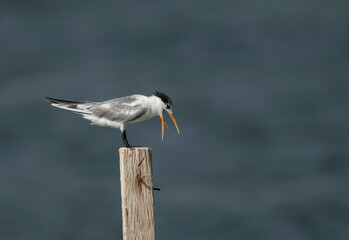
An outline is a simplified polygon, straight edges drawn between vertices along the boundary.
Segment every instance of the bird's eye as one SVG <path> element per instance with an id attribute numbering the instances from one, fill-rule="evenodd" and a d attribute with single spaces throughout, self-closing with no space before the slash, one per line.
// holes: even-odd
<path id="1" fill-rule="evenodd" d="M 170 105 L 168 104 L 166 104 L 166 109 L 170 109 Z"/>

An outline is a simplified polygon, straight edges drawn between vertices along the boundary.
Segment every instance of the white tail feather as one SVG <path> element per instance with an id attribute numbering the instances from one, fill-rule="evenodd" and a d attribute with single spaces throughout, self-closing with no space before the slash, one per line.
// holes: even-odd
<path id="1" fill-rule="evenodd" d="M 51 105 L 55 107 L 70 111 L 80 114 L 89 114 L 87 115 L 93 114 L 89 111 L 88 107 L 89 108 L 93 105 L 89 103 L 76 104 L 75 103 L 73 108 L 72 105 L 73 104 L 57 103 L 52 103 Z"/>

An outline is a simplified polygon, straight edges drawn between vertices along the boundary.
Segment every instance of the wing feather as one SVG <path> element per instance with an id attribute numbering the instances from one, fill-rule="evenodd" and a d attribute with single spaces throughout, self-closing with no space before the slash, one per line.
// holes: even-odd
<path id="1" fill-rule="evenodd" d="M 88 109 L 92 114 L 97 117 L 106 119 L 110 121 L 114 121 L 122 123 L 126 123 L 135 120 L 141 116 L 147 111 L 147 107 L 135 96 L 130 96 L 126 97 L 118 98 L 96 104 Z"/>

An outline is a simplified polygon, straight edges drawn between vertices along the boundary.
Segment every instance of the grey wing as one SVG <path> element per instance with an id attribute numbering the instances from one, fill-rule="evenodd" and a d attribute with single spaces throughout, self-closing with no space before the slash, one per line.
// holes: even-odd
<path id="1" fill-rule="evenodd" d="M 93 106 L 89 109 L 94 116 L 112 121 L 124 123 L 136 120 L 147 112 L 147 107 L 140 101 L 136 97 L 131 96 L 127 97 L 118 98 L 99 103 Z"/>

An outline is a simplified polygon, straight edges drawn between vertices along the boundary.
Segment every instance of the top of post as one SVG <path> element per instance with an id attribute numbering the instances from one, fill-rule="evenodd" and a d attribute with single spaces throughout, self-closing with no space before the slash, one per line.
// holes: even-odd
<path id="1" fill-rule="evenodd" d="M 149 147 L 130 147 L 132 148 L 121 147 L 120 149 L 119 147 L 119 152 L 121 151 L 125 151 L 140 150 L 151 151 L 151 148 Z"/>

